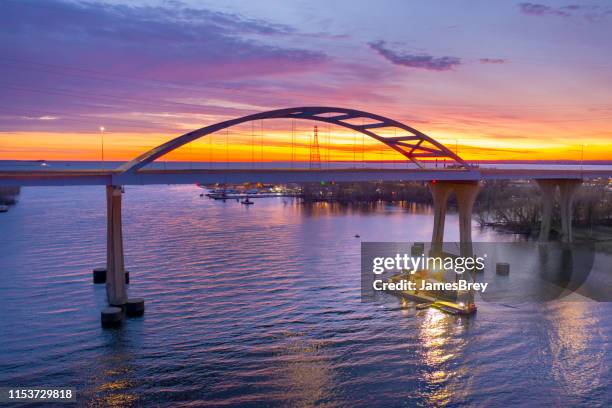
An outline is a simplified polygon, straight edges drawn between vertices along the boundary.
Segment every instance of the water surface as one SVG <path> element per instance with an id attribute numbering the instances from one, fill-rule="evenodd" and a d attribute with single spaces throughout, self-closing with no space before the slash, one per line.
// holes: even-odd
<path id="1" fill-rule="evenodd" d="M 120 330 L 103 330 L 99 323 L 99 310 L 105 306 L 105 286 L 91 284 L 91 268 L 105 264 L 105 199 L 103 187 L 23 188 L 19 204 L 0 216 L 1 241 L 0 248 L 0 386 L 60 386 L 77 388 L 79 405 L 96 406 L 232 406 L 330 406 L 484 406 L 611 406 L 612 308 L 609 303 L 581 302 L 535 303 L 512 307 L 483 302 L 474 318 L 453 317 L 431 309 L 419 311 L 391 296 L 373 304 L 360 302 L 360 241 L 425 241 L 430 237 L 432 225 L 431 209 L 412 205 L 387 205 L 341 208 L 322 203 L 309 208 L 289 199 L 257 199 L 255 206 L 244 206 L 234 201 L 219 202 L 199 197 L 200 189 L 194 186 L 127 187 L 124 197 L 124 233 L 127 265 L 131 274 L 130 295 L 146 298 L 146 316 L 126 321 Z M 474 241 L 513 241 L 516 237 L 474 228 Z M 458 239 L 457 218 L 451 214 L 447 217 L 447 240 Z"/>

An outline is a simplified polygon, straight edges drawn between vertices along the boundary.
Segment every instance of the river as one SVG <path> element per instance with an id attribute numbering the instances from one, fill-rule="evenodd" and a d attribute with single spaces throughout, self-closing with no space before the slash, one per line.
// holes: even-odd
<path id="1" fill-rule="evenodd" d="M 0 217 L 0 386 L 76 387 L 79 406 L 232 406 L 441 406 L 612 406 L 612 303 L 565 301 L 527 304 L 517 307 L 482 302 L 476 315 L 468 318 L 448 315 L 434 309 L 418 310 L 389 295 L 377 302 L 363 303 L 360 298 L 360 246 L 362 241 L 427 241 L 432 229 L 431 209 L 427 206 L 382 204 L 362 207 L 341 207 L 324 203 L 306 206 L 292 199 L 258 199 L 252 207 L 232 201 L 222 202 L 200 197 L 198 186 L 127 186 L 124 198 L 124 231 L 127 268 L 131 271 L 130 295 L 146 298 L 145 317 L 126 320 L 120 330 L 101 329 L 99 312 L 105 305 L 105 285 L 92 285 L 91 268 L 105 264 L 105 195 L 102 187 L 23 188 L 19 203 Z M 497 242 L 520 238 L 474 227 L 474 241 Z M 446 237 L 458 239 L 457 216 L 448 214 Z"/>

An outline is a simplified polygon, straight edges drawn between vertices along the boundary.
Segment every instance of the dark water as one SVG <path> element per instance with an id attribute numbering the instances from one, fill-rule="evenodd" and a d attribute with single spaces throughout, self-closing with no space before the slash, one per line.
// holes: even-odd
<path id="1" fill-rule="evenodd" d="M 419 311 L 391 296 L 379 303 L 360 303 L 360 241 L 423 241 L 430 237 L 432 220 L 427 207 L 395 206 L 343 210 L 324 205 L 308 208 L 286 199 L 261 199 L 251 208 L 232 201 L 221 203 L 199 197 L 200 190 L 193 186 L 163 187 L 129 187 L 124 196 L 126 262 L 131 272 L 130 295 L 146 297 L 146 316 L 126 321 L 120 330 L 102 330 L 98 313 L 105 304 L 104 286 L 91 284 L 91 268 L 105 263 L 105 199 L 102 187 L 23 188 L 20 204 L 0 216 L 0 386 L 77 387 L 78 405 L 89 406 L 465 406 L 610 406 L 612 402 L 612 307 L 611 303 L 579 302 L 536 303 L 513 307 L 482 302 L 475 318 L 454 317 L 432 309 Z M 476 241 L 513 240 L 492 232 L 475 230 Z M 457 239 L 456 216 L 447 217 L 447 238 Z"/>

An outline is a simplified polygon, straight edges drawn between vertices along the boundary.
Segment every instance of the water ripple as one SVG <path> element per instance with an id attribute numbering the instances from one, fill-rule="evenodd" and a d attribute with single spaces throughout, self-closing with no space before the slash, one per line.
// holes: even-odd
<path id="1" fill-rule="evenodd" d="M 353 238 L 357 232 L 367 241 L 425 241 L 431 230 L 431 216 L 394 205 L 371 211 L 356 211 L 328 206 L 306 208 L 293 201 L 261 199 L 251 208 L 232 202 L 220 203 L 198 197 L 200 190 L 193 186 L 128 187 L 123 208 L 126 260 L 131 276 L 130 293 L 147 299 L 146 316 L 128 321 L 119 331 L 99 328 L 99 311 L 105 304 L 105 287 L 91 284 L 91 268 L 105 264 L 105 196 L 102 188 L 24 188 L 20 203 L 0 218 L 0 227 L 5 238 L 0 249 L 0 358 L 0 386 L 66 386 L 78 388 L 79 406 L 372 406 L 384 401 L 387 406 L 409 406 L 610 405 L 612 316 L 610 305 L 597 303 L 529 305 L 511 308 L 489 303 L 481 305 L 477 316 L 471 319 L 452 317 L 435 310 L 419 310 L 388 296 L 380 303 L 360 303 L 360 240 Z M 447 235 L 456 236 L 456 217 L 450 213 Z M 496 239 L 495 233 L 473 231 L 479 239 Z"/>

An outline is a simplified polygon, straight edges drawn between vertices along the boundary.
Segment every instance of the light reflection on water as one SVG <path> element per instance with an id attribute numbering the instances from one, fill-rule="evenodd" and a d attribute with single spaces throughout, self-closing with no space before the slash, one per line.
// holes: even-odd
<path id="1" fill-rule="evenodd" d="M 609 304 L 560 302 L 512 308 L 483 302 L 474 318 L 453 317 L 432 309 L 419 311 L 391 296 L 380 303 L 360 303 L 360 241 L 427 241 L 433 224 L 428 206 L 390 205 L 343 207 L 322 204 L 306 208 L 289 199 L 263 199 L 251 207 L 231 201 L 224 203 L 198 197 L 201 190 L 192 186 L 127 187 L 124 203 L 126 261 L 131 273 L 130 293 L 146 298 L 147 310 L 144 318 L 128 320 L 120 330 L 101 330 L 98 311 L 104 306 L 104 287 L 91 284 L 91 268 L 103 264 L 105 251 L 105 205 L 103 188 L 24 188 L 20 203 L 0 218 L 3 241 L 0 251 L 0 331 L 0 386 L 76 386 L 80 404 L 94 406 L 175 405 L 191 401 L 199 405 L 368 406 L 384 401 L 387 406 L 486 405 L 610 405 L 612 310 Z M 475 229 L 475 241 L 513 240 L 511 236 Z M 446 237 L 457 240 L 456 216 L 448 216 Z"/>

